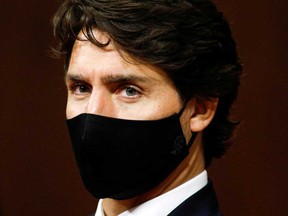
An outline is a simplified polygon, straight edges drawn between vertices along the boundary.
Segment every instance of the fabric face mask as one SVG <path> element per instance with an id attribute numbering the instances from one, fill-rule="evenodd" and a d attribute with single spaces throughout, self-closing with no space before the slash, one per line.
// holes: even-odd
<path id="1" fill-rule="evenodd" d="M 195 138 L 196 133 L 194 133 L 187 146 L 182 130 L 179 119 L 182 112 L 163 119 L 157 120 L 131 120 L 119 119 L 91 114 L 81 114 L 71 119 L 67 120 L 67 123 L 76 159 L 83 182 L 86 188 L 94 197 L 99 198 L 127 199 L 141 194 L 153 188 L 162 182 L 183 160 L 188 155 L 190 146 Z"/>

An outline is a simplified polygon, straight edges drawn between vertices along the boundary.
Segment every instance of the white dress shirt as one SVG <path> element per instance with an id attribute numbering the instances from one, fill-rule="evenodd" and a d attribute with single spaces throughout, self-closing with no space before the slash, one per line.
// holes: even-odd
<path id="1" fill-rule="evenodd" d="M 121 216 L 166 216 L 179 205 L 183 202 L 188 198 L 197 192 L 205 186 L 208 182 L 208 178 L 206 170 L 204 171 L 190 180 L 179 186 L 159 196 L 145 202 L 118 215 Z M 95 216 L 105 216 L 102 205 L 102 199 L 100 199 L 96 211 Z"/>

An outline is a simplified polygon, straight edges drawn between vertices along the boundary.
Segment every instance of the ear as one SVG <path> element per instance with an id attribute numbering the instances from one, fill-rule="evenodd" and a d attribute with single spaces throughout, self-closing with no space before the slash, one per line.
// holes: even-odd
<path id="1" fill-rule="evenodd" d="M 191 114 L 190 121 L 190 130 L 193 132 L 199 132 L 203 130 L 209 125 L 213 118 L 216 112 L 217 107 L 219 99 L 217 98 L 201 99 L 197 98 L 199 99 L 193 99 L 190 105 L 190 100 L 187 105 L 189 106 L 193 106 Z"/>

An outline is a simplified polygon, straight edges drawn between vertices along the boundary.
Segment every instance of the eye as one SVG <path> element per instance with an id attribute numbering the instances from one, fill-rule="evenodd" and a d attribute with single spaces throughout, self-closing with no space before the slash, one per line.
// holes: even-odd
<path id="1" fill-rule="evenodd" d="M 122 87 L 122 88 L 118 90 L 117 94 L 123 98 L 128 99 L 134 99 L 138 97 L 140 97 L 141 93 L 140 94 L 140 89 L 136 88 L 138 87 L 130 86 L 126 86 Z"/>
<path id="2" fill-rule="evenodd" d="M 124 89 L 127 96 L 131 97 L 136 95 L 140 93 L 135 89 L 131 87 L 128 87 Z"/>
<path id="3" fill-rule="evenodd" d="M 70 89 L 74 94 L 79 95 L 89 93 L 91 92 L 91 88 L 88 84 L 82 83 L 73 83 L 70 88 Z"/>

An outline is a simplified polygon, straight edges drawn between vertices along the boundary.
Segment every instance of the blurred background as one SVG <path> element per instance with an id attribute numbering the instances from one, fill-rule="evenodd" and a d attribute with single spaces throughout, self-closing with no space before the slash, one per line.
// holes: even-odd
<path id="1" fill-rule="evenodd" d="M 2 1 L 0 7 L 0 70 L 1 74 L 0 83 L 0 192 L 0 207 L 2 216 L 35 216 L 66 215 L 72 216 L 89 215 L 95 211 L 97 201 L 84 189 L 75 163 L 66 128 L 65 115 L 66 92 L 63 79 L 64 75 L 62 61 L 48 58 L 52 35 L 51 18 L 61 0 L 14 0 L 13 2 Z M 215 185 L 222 211 L 225 216 L 281 216 L 288 215 L 288 208 L 286 196 L 288 192 L 288 176 L 287 172 L 288 158 L 287 126 L 288 120 L 288 86 L 288 41 L 288 0 L 215 0 L 218 6 L 225 14 L 230 23 L 244 67 L 244 74 L 238 100 L 233 110 L 234 116 L 242 120 L 234 145 L 225 157 L 219 160 L 215 160 L 209 170 L 209 174 Z"/>

